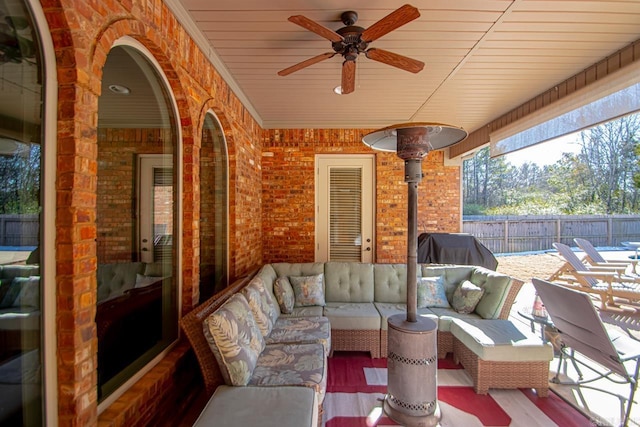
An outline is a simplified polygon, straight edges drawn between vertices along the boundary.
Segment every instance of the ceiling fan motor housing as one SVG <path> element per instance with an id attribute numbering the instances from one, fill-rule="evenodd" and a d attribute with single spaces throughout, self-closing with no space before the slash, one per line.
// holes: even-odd
<path id="1" fill-rule="evenodd" d="M 364 30 L 364 28 L 358 26 L 350 25 L 337 30 L 335 31 L 343 37 L 342 41 L 332 43 L 332 47 L 335 52 L 343 56 L 347 60 L 355 61 L 359 53 L 365 52 L 369 44 L 361 39 L 361 35 Z"/>

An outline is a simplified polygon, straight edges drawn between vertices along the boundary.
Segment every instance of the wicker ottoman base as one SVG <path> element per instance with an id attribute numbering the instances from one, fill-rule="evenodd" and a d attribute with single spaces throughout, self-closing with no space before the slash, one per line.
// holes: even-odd
<path id="1" fill-rule="evenodd" d="M 331 351 L 363 351 L 370 352 L 372 358 L 381 358 L 380 351 L 380 330 L 347 330 L 331 329 Z"/>
<path id="2" fill-rule="evenodd" d="M 462 364 L 465 369 L 471 376 L 474 384 L 474 388 L 477 394 L 487 394 L 490 388 L 506 389 L 529 388 L 535 388 L 539 397 L 547 397 L 549 386 L 548 382 L 549 366 L 549 361 L 527 361 L 521 362 L 499 361 L 487 361 L 481 359 L 454 336 L 453 341 L 453 348 L 454 362 Z"/>

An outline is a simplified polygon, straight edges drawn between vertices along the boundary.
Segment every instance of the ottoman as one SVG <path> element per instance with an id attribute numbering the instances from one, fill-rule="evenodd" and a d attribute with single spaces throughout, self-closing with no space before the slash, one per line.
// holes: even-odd
<path id="1" fill-rule="evenodd" d="M 543 342 L 541 338 L 525 330 L 520 330 L 508 320 L 496 319 L 467 319 L 463 320 L 457 319 L 451 323 L 451 332 L 453 336 L 453 348 L 454 362 L 462 364 L 472 377 L 476 394 L 487 394 L 490 388 L 508 389 L 525 388 L 535 388 L 539 397 L 548 396 L 548 384 L 549 364 L 553 357 L 553 349 L 551 344 Z"/>

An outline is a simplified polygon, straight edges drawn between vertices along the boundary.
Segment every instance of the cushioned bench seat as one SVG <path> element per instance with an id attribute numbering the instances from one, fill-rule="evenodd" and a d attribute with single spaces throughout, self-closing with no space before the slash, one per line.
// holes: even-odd
<path id="1" fill-rule="evenodd" d="M 339 302 L 328 302 L 324 309 L 324 315 L 330 320 L 332 331 L 332 343 L 335 349 L 346 351 L 365 351 L 370 352 L 372 358 L 380 358 L 380 339 L 381 317 L 375 306 L 372 302 L 357 303 Z"/>
<path id="2" fill-rule="evenodd" d="M 331 325 L 329 321 L 326 317 L 317 316 L 313 317 L 287 318 L 279 317 L 275 323 L 268 336 L 265 337 L 265 344 L 300 344 L 317 343 L 322 344 L 327 355 L 330 353 L 331 341 Z"/>
<path id="3" fill-rule="evenodd" d="M 326 392 L 327 376 L 327 365 L 324 347 L 320 344 L 272 344 L 266 346 L 258 358 L 253 372 L 247 385 L 254 386 L 301 386 L 313 389 L 317 396 L 317 401 L 322 403 Z"/>
<path id="4" fill-rule="evenodd" d="M 318 427 L 318 406 L 315 393 L 310 389 L 298 387 L 238 387 L 221 385 L 216 390 L 197 420 L 193 427 L 236 427 L 241 426 L 286 427 L 291 426 L 302 427 Z"/>
<path id="5" fill-rule="evenodd" d="M 476 393 L 487 394 L 489 388 L 511 389 L 520 388 L 535 388 L 540 396 L 545 397 L 548 393 L 548 381 L 549 363 L 553 358 L 553 350 L 551 344 L 543 342 L 539 337 L 526 330 L 520 330 L 508 320 L 496 319 L 477 320 L 473 319 L 456 319 L 451 324 L 450 330 L 454 340 L 453 345 L 454 360 L 462 364 L 472 377 Z"/>

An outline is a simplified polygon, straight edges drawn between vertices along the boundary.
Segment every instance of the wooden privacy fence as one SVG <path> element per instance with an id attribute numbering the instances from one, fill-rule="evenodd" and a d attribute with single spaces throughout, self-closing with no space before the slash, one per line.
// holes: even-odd
<path id="1" fill-rule="evenodd" d="M 511 253 L 548 250 L 553 249 L 552 243 L 559 242 L 576 247 L 573 238 L 582 238 L 590 240 L 594 246 L 607 247 L 622 246 L 621 242 L 630 241 L 640 241 L 640 215 L 597 215 L 539 216 L 463 216 L 463 232 L 473 235 L 494 253 Z"/>
<path id="2" fill-rule="evenodd" d="M 35 214 L 16 214 L 14 215 L 0 215 L 0 246 L 37 246 L 39 242 L 39 215 Z"/>

